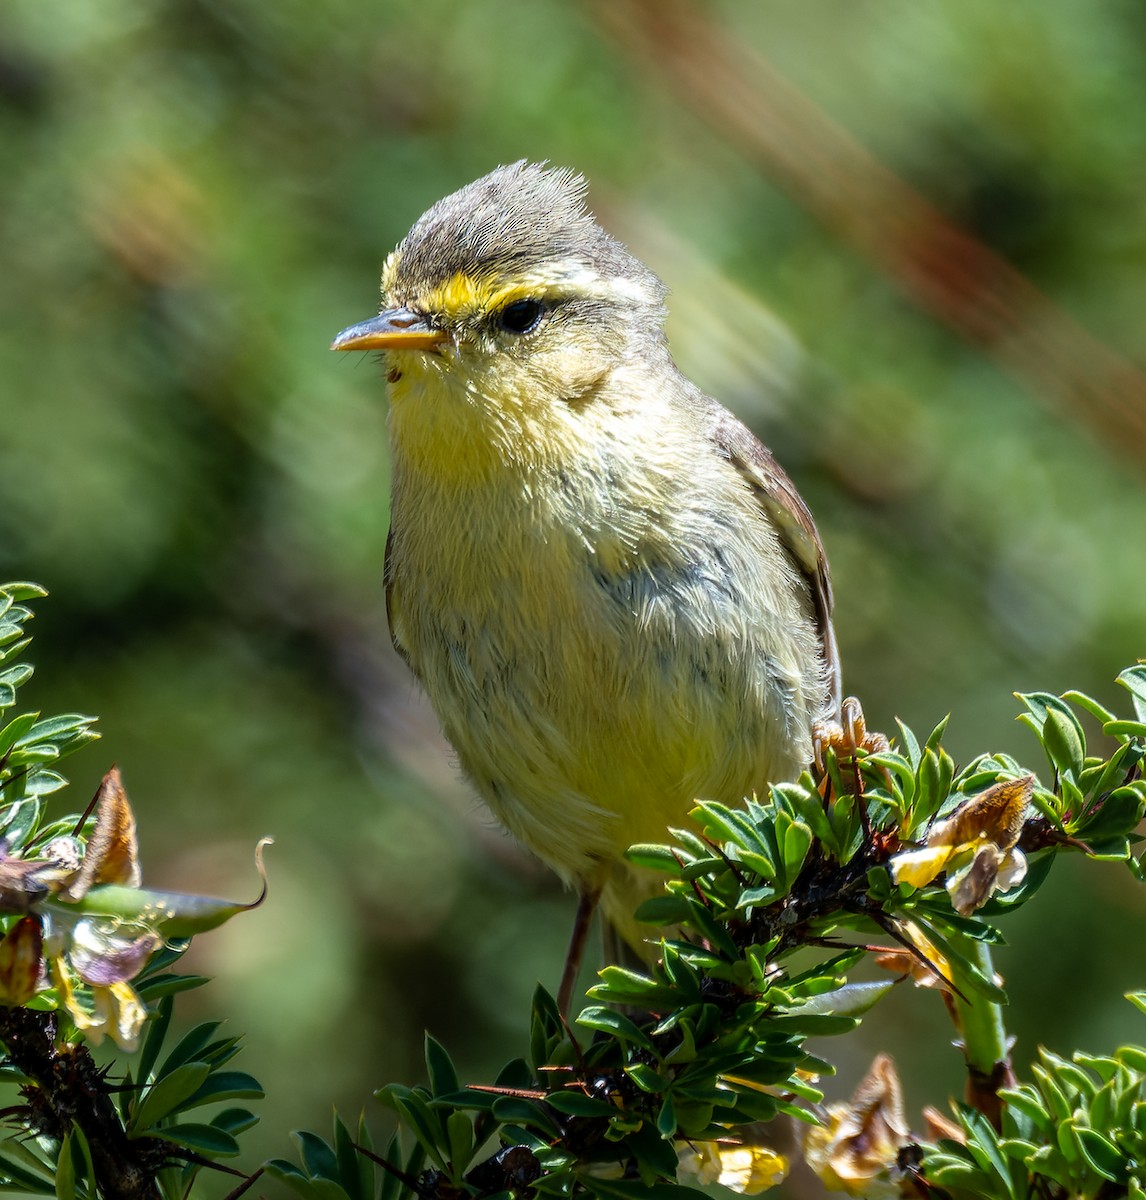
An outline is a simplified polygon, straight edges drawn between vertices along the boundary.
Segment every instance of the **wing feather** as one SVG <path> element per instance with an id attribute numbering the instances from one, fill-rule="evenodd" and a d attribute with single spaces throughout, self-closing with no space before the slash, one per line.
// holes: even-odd
<path id="1" fill-rule="evenodd" d="M 748 428 L 715 401 L 709 400 L 711 419 L 709 435 L 717 448 L 740 472 L 778 533 L 783 548 L 806 582 L 811 600 L 827 672 L 834 715 L 839 716 L 842 692 L 838 649 L 832 621 L 833 600 L 829 568 L 823 546 L 811 513 L 795 486 L 771 453 Z"/>

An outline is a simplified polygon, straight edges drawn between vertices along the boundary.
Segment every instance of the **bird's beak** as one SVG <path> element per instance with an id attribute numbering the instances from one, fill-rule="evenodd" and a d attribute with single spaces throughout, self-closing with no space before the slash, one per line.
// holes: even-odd
<path id="1" fill-rule="evenodd" d="M 407 308 L 397 308 L 384 311 L 377 316 L 345 329 L 336 336 L 330 348 L 339 351 L 395 350 L 426 350 L 435 348 L 448 338 L 446 333 L 431 326 L 426 318 Z"/>

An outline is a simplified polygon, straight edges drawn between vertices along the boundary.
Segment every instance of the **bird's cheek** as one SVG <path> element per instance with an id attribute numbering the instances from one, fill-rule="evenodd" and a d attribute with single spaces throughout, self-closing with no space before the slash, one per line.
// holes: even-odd
<path id="1" fill-rule="evenodd" d="M 600 387 L 610 374 L 611 364 L 596 353 L 576 349 L 566 352 L 557 352 L 546 356 L 542 373 L 550 383 L 550 390 L 555 391 L 562 400 L 573 405 L 590 398 Z"/>

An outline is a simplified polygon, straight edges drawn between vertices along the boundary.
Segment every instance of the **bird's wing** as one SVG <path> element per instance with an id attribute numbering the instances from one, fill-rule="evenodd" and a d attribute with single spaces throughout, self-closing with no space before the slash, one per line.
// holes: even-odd
<path id="1" fill-rule="evenodd" d="M 834 714 L 838 717 L 841 701 L 841 683 L 838 650 L 832 622 L 833 599 L 828 563 L 811 512 L 794 485 L 768 449 L 737 418 L 712 400 L 710 435 L 719 452 L 735 466 L 749 485 L 778 534 L 783 547 L 807 584 L 826 665 Z"/>
<path id="2" fill-rule="evenodd" d="M 388 532 L 385 549 L 384 564 L 384 588 L 387 622 L 394 648 L 409 668 L 415 671 L 406 651 L 397 638 L 395 628 L 395 608 L 393 562 L 393 549 L 394 533 L 392 525 Z"/>

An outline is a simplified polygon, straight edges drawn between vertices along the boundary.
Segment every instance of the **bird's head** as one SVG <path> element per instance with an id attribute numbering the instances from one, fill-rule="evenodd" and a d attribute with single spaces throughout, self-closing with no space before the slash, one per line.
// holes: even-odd
<path id="1" fill-rule="evenodd" d="M 395 407 L 408 396 L 452 397 L 467 404 L 528 412 L 563 402 L 573 405 L 592 394 L 615 368 L 636 358 L 663 355 L 664 287 L 658 278 L 597 224 L 585 207 L 585 181 L 573 172 L 520 162 L 498 169 L 437 202 L 418 221 L 383 266 L 381 314 L 341 332 L 331 346 L 337 350 L 381 350 L 387 353 Z"/>

